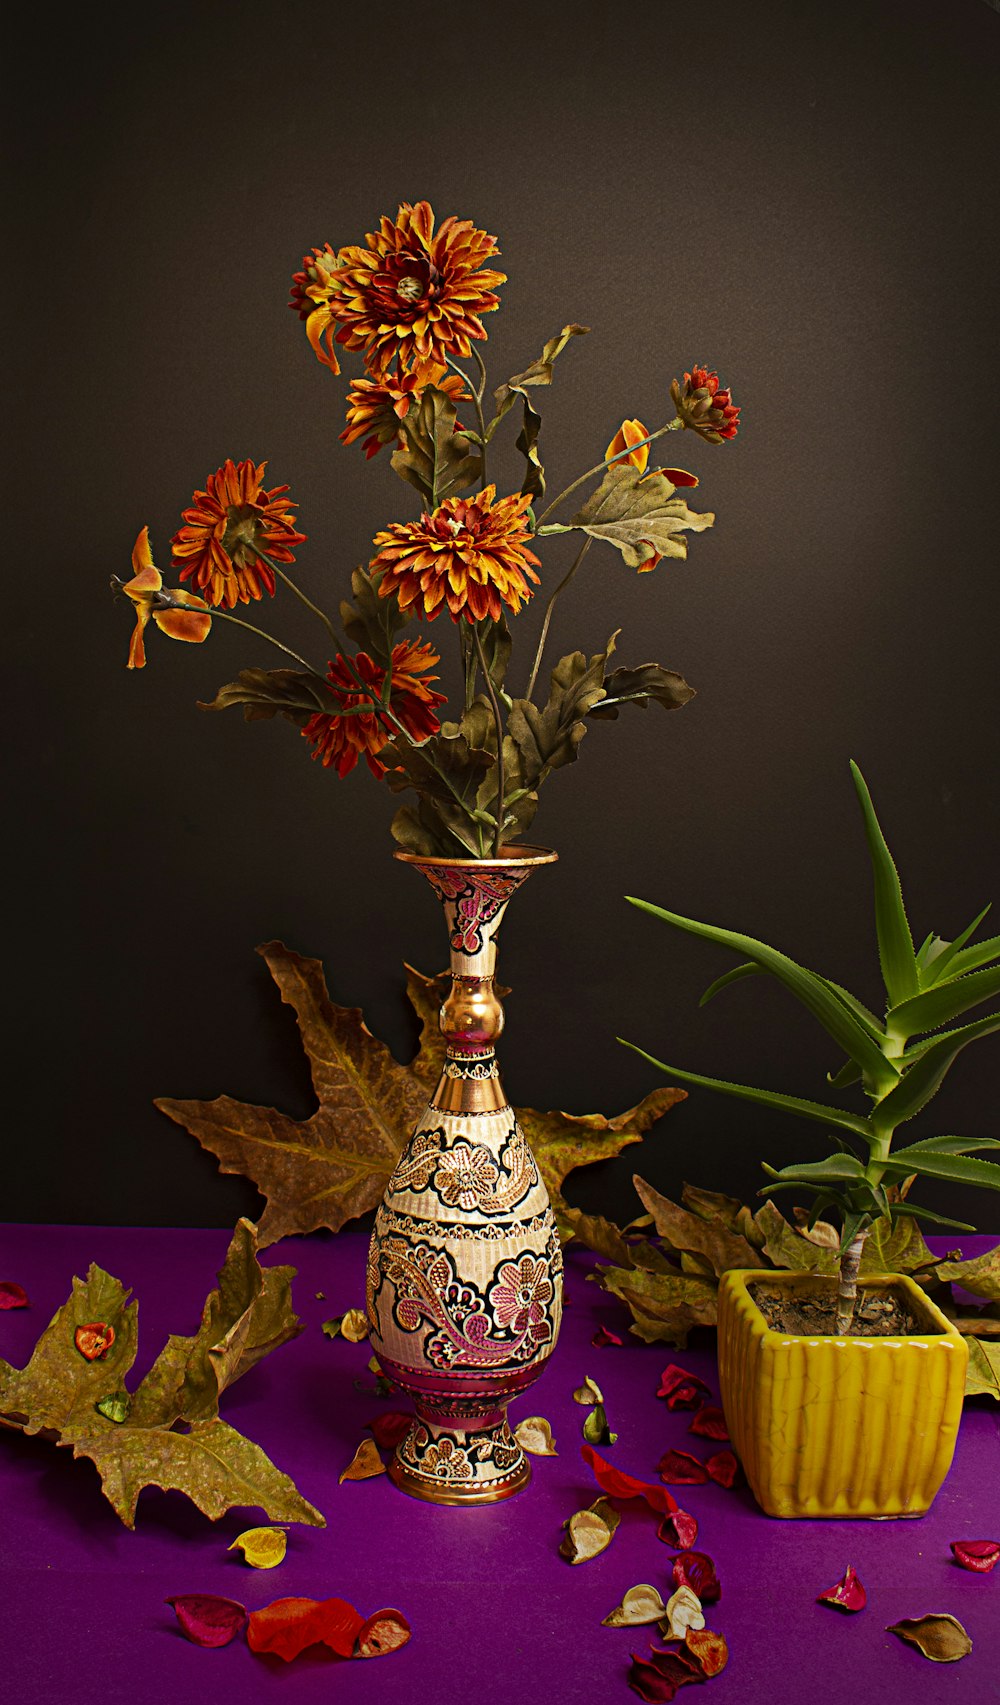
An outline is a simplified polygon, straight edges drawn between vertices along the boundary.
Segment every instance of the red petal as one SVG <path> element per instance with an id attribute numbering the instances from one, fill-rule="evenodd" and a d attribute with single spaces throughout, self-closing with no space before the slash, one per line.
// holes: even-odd
<path id="1" fill-rule="evenodd" d="M 694 1656 L 706 1678 L 710 1678 L 720 1673 L 728 1661 L 728 1647 L 725 1637 L 708 1629 L 696 1630 L 689 1627 L 685 1633 L 685 1647 Z"/>
<path id="2" fill-rule="evenodd" d="M 604 1347 L 612 1345 L 621 1347 L 624 1339 L 604 1326 L 600 1326 L 591 1339 L 592 1347 Z"/>
<path id="3" fill-rule="evenodd" d="M 657 1466 L 661 1479 L 667 1484 L 690 1485 L 705 1483 L 708 1478 L 707 1467 L 689 1453 L 671 1449 L 666 1452 Z"/>
<path id="4" fill-rule="evenodd" d="M 698 487 L 700 478 L 684 470 L 669 468 L 664 468 L 656 470 L 662 474 L 676 487 Z"/>
<path id="5" fill-rule="evenodd" d="M 713 1560 L 706 1554 L 691 1550 L 684 1550 L 673 1559 L 673 1581 L 675 1588 L 688 1585 L 703 1604 L 717 1602 L 721 1597 L 721 1588 Z"/>
<path id="6" fill-rule="evenodd" d="M 847 1612 L 857 1612 L 865 1607 L 867 1600 L 866 1592 L 853 1567 L 848 1565 L 843 1578 L 833 1587 L 817 1596 L 816 1603 L 825 1603 Z"/>
<path id="7" fill-rule="evenodd" d="M 723 1412 L 720 1407 L 704 1403 L 693 1418 L 688 1429 L 690 1433 L 718 1441 L 728 1441 L 729 1437 Z"/>
<path id="8" fill-rule="evenodd" d="M 963 1541 L 951 1542 L 950 1548 L 956 1561 L 962 1568 L 976 1572 L 989 1573 L 1000 1558 L 1000 1541 L 982 1540 L 980 1541 Z"/>
<path id="9" fill-rule="evenodd" d="M 684 1510 L 678 1509 L 661 1519 L 658 1529 L 658 1538 L 667 1544 L 686 1550 L 695 1545 L 698 1533 L 698 1523 L 696 1518 Z"/>
<path id="10" fill-rule="evenodd" d="M 737 1458 L 731 1450 L 724 1450 L 713 1454 L 707 1459 L 704 1465 L 709 1477 L 718 1484 L 727 1488 L 733 1487 L 741 1473 Z"/>
<path id="11" fill-rule="evenodd" d="M 364 1623 L 356 1637 L 356 1656 L 363 1658 L 370 1658 L 388 1654 L 406 1644 L 411 1636 L 411 1630 L 405 1617 L 396 1609 L 385 1609 L 376 1613 Z"/>
<path id="12" fill-rule="evenodd" d="M 250 1614 L 247 1632 L 247 1643 L 255 1653 L 273 1653 L 290 1662 L 305 1648 L 323 1642 L 341 1657 L 351 1657 L 359 1633 L 364 1626 L 364 1618 L 347 1602 L 336 1598 L 320 1601 L 308 1598 L 282 1598 Z"/>
<path id="13" fill-rule="evenodd" d="M 609 1464 L 587 1443 L 580 1448 L 584 1459 L 590 1467 L 601 1490 L 613 1497 L 628 1499 L 641 1496 L 651 1509 L 665 1516 L 673 1514 L 677 1509 L 676 1502 L 665 1488 L 652 1483 L 644 1482 Z"/>
<path id="14" fill-rule="evenodd" d="M 389 1411 L 372 1419 L 364 1425 L 373 1433 L 376 1443 L 383 1449 L 394 1448 L 407 1434 L 415 1418 L 412 1413 L 399 1411 Z"/>
<path id="15" fill-rule="evenodd" d="M 213 1595 L 192 1594 L 169 1597 L 165 1602 L 173 1607 L 181 1630 L 186 1639 L 197 1645 L 208 1648 L 215 1648 L 227 1645 L 242 1627 L 247 1617 L 245 1607 L 228 1598 Z"/>
<path id="16" fill-rule="evenodd" d="M 700 1402 L 699 1392 L 707 1392 L 709 1388 L 698 1376 L 689 1373 L 676 1365 L 672 1364 L 663 1370 L 657 1396 L 666 1398 L 668 1407 L 672 1410 L 679 1408 L 694 1409 Z"/>
<path id="17" fill-rule="evenodd" d="M 674 1652 L 650 1647 L 649 1659 L 644 1659 L 633 1653 L 628 1680 L 630 1686 L 640 1698 L 655 1705 L 673 1700 L 679 1687 L 692 1682 L 700 1682 L 706 1679 L 701 1669 L 685 1651 Z"/>
<path id="18" fill-rule="evenodd" d="M 30 1306 L 27 1294 L 21 1286 L 12 1281 L 0 1281 L 0 1310 L 16 1309 Z"/>
<path id="19" fill-rule="evenodd" d="M 103 1358 L 114 1342 L 115 1338 L 114 1327 L 102 1321 L 79 1326 L 74 1333 L 74 1342 L 79 1352 L 89 1361 Z"/>

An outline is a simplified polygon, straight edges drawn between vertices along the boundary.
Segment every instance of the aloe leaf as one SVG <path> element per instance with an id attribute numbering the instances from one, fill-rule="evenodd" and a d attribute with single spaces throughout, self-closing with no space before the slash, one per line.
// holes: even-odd
<path id="1" fill-rule="evenodd" d="M 936 985 L 890 1009 L 885 1020 L 889 1036 L 901 1039 L 939 1028 L 964 1012 L 1000 993 L 1000 965 L 994 965 Z"/>
<path id="2" fill-rule="evenodd" d="M 889 1211 L 893 1221 L 904 1216 L 912 1217 L 967 1232 L 975 1232 L 975 1226 L 947 1217 L 925 1208 L 912 1205 L 907 1201 L 890 1204 Z"/>
<path id="3" fill-rule="evenodd" d="M 861 1080 L 862 1074 L 859 1068 L 854 1061 L 849 1059 L 839 1069 L 835 1074 L 827 1073 L 826 1077 L 831 1086 L 838 1088 L 848 1087 Z"/>
<path id="4" fill-rule="evenodd" d="M 871 1116 L 872 1127 L 878 1131 L 891 1131 L 923 1109 L 937 1091 L 956 1056 L 969 1043 L 1000 1028 L 1000 1013 L 995 1013 L 944 1035 L 928 1048 L 873 1110 Z"/>
<path id="5" fill-rule="evenodd" d="M 866 1212 L 845 1213 L 840 1242 L 839 1251 L 842 1255 L 863 1229 L 867 1229 L 866 1222 L 871 1225 L 871 1215 Z"/>
<path id="6" fill-rule="evenodd" d="M 924 987 L 928 987 L 935 983 L 940 982 L 956 957 L 961 952 L 987 915 L 991 908 L 989 902 L 960 935 L 950 942 L 941 942 L 941 938 L 934 936 L 933 941 L 940 943 L 940 951 L 930 954 L 921 967 L 922 972 L 921 981 Z"/>
<path id="7" fill-rule="evenodd" d="M 864 1169 L 860 1161 L 855 1157 L 838 1153 L 826 1157 L 821 1161 L 810 1163 L 791 1164 L 776 1170 L 764 1163 L 764 1169 L 775 1181 L 808 1184 L 854 1183 L 864 1177 Z"/>
<path id="8" fill-rule="evenodd" d="M 994 936 L 972 946 L 962 949 L 951 962 L 949 968 L 950 978 L 964 975 L 1000 958 L 1000 936 Z"/>
<path id="9" fill-rule="evenodd" d="M 752 960 L 781 981 L 824 1026 L 837 1044 L 860 1065 L 876 1086 L 884 1090 L 899 1077 L 896 1068 L 886 1060 L 866 1028 L 822 978 L 798 965 L 783 953 L 749 936 L 692 920 L 628 895 L 629 903 L 673 926 L 732 950 Z"/>
<path id="10" fill-rule="evenodd" d="M 837 997 L 858 1020 L 879 1045 L 884 1039 L 884 1027 L 870 1009 L 839 984 L 816 974 L 825 987 Z"/>
<path id="11" fill-rule="evenodd" d="M 869 791 L 859 768 L 852 760 L 850 768 L 863 813 L 874 882 L 876 929 L 880 962 L 889 1004 L 895 1005 L 917 994 L 919 987 L 918 974 L 911 932 L 905 911 L 899 877 L 877 818 Z"/>
<path id="12" fill-rule="evenodd" d="M 904 1153 L 932 1152 L 962 1154 L 986 1148 L 1000 1148 L 1000 1139 L 985 1137 L 974 1138 L 947 1135 L 923 1139 L 907 1147 Z"/>
<path id="13" fill-rule="evenodd" d="M 733 969 L 719 977 L 704 991 L 699 1001 L 699 1006 L 703 1007 L 719 992 L 726 987 L 749 976 L 762 974 L 762 967 L 752 962 L 748 962 Z"/>
<path id="14" fill-rule="evenodd" d="M 661 1062 L 636 1045 L 618 1036 L 618 1041 L 661 1071 L 681 1081 L 807 1118 L 829 1125 L 836 1125 L 862 1136 L 870 1143 L 873 1130 L 867 1120 L 842 1110 L 799 1098 L 737 1084 L 685 1071 Z"/>
<path id="15" fill-rule="evenodd" d="M 920 1151 L 914 1154 L 910 1148 L 898 1151 L 880 1164 L 889 1172 L 897 1172 L 904 1175 L 912 1173 L 954 1183 L 978 1185 L 1000 1191 L 1000 1165 L 973 1157 Z"/>

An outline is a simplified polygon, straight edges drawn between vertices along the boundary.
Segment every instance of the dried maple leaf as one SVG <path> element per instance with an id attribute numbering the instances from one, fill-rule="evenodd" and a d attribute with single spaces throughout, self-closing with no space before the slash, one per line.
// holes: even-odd
<path id="1" fill-rule="evenodd" d="M 0 1360 L 0 1423 L 30 1434 L 44 1433 L 95 1463 L 105 1495 L 127 1527 L 133 1527 L 139 1493 L 146 1484 L 182 1491 L 213 1520 L 233 1506 L 261 1506 L 272 1520 L 325 1525 L 324 1520 L 258 1446 L 218 1418 L 219 1394 L 271 1350 L 303 1330 L 291 1307 L 289 1282 L 294 1269 L 258 1267 L 254 1226 L 242 1219 L 236 1229 L 216 1288 L 207 1299 L 199 1332 L 190 1338 L 171 1337 L 144 1380 L 131 1395 L 123 1384 L 136 1356 L 137 1305 L 118 1281 L 93 1264 L 86 1280 L 74 1278 L 72 1294 L 43 1333 L 26 1368 L 18 1371 Z M 113 1329 L 114 1336 L 104 1356 L 87 1361 L 73 1343 L 78 1327 L 98 1320 Z"/>
<path id="2" fill-rule="evenodd" d="M 329 998 L 321 965 L 274 941 L 258 947 L 284 1000 L 295 1012 L 303 1046 L 309 1058 L 318 1108 L 308 1120 L 297 1121 L 273 1109 L 240 1103 L 225 1095 L 209 1102 L 158 1098 L 154 1105 L 188 1130 L 218 1159 L 222 1171 L 248 1176 L 268 1199 L 258 1227 L 261 1248 L 284 1236 L 325 1227 L 336 1230 L 378 1204 L 399 1156 L 425 1106 L 444 1062 L 444 1041 L 437 1024 L 443 978 L 425 978 L 408 967 L 408 994 L 421 1026 L 418 1052 L 405 1067 L 366 1029 L 360 1009 L 336 1006 Z M 686 1092 L 665 1086 L 649 1094 L 639 1105 L 615 1118 L 515 1109 L 556 1209 L 562 1207 L 561 1184 L 575 1168 L 615 1156 L 642 1136 Z"/>

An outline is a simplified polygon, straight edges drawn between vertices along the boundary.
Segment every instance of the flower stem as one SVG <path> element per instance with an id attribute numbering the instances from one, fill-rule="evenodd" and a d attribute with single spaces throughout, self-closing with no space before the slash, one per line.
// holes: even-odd
<path id="1" fill-rule="evenodd" d="M 493 857 L 500 858 L 505 824 L 505 768 L 503 750 L 504 733 L 499 702 L 486 659 L 478 621 L 473 628 L 475 642 L 487 692 L 490 699 L 497 735 L 497 802 Z"/>
<path id="2" fill-rule="evenodd" d="M 323 623 L 329 635 L 340 651 L 342 643 L 332 622 L 318 606 L 314 604 L 292 579 L 281 569 L 277 563 L 255 545 L 251 547 L 256 555 L 271 571 L 274 575 L 286 585 L 307 609 Z"/>
<path id="3" fill-rule="evenodd" d="M 326 684 L 324 676 L 312 665 L 284 643 L 265 631 L 223 610 L 217 608 L 211 610 L 212 619 L 221 619 L 238 626 L 267 641 L 303 667 L 308 673 Z M 174 606 L 169 607 L 186 608 L 180 605 Z"/>
<path id="4" fill-rule="evenodd" d="M 581 485 L 596 474 L 620 461 L 629 458 L 633 452 L 661 437 L 666 433 L 683 427 L 683 421 L 678 416 L 671 422 L 628 447 L 610 459 L 606 458 L 573 481 L 551 502 L 539 517 L 536 526 L 536 531 L 559 504 Z"/>
<path id="5" fill-rule="evenodd" d="M 531 699 L 539 671 L 556 601 L 560 594 L 573 578 L 592 542 L 592 538 L 587 536 L 569 570 L 550 597 L 547 604 L 534 662 L 525 695 L 526 699 Z"/>
<path id="6" fill-rule="evenodd" d="M 484 363 L 477 349 L 473 345 L 473 353 L 480 371 L 480 381 L 478 389 L 461 367 L 449 357 L 445 357 L 448 366 L 461 377 L 464 383 L 468 385 L 474 401 L 481 444 L 481 478 L 480 489 L 484 490 L 487 483 L 487 454 L 485 421 L 482 403 L 486 385 L 486 371 Z"/>

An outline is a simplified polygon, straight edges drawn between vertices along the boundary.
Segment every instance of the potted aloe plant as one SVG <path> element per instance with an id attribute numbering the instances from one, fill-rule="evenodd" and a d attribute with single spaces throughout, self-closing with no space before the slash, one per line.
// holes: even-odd
<path id="1" fill-rule="evenodd" d="M 910 1183 L 940 1180 L 1000 1189 L 1000 1166 L 973 1151 L 1000 1148 L 996 1137 L 929 1136 L 894 1149 L 896 1130 L 927 1107 L 962 1048 L 1000 1028 L 998 1012 L 956 1025 L 954 1021 L 1000 994 L 1000 936 L 973 943 L 985 910 L 952 942 L 932 933 L 915 949 L 896 871 L 861 771 L 850 765 L 863 816 L 874 881 L 875 925 L 887 1005 L 881 1018 L 846 990 L 750 936 L 704 924 L 630 896 L 630 902 L 656 918 L 738 953 L 742 962 L 711 985 L 701 1004 L 727 985 L 759 973 L 776 977 L 818 1019 L 847 1058 L 828 1081 L 837 1089 L 857 1088 L 865 1101 L 855 1110 L 683 1071 L 635 1050 L 672 1077 L 821 1124 L 835 1146 L 822 1158 L 765 1170 L 770 1180 L 761 1194 L 790 1190 L 808 1199 L 807 1229 L 832 1212 L 839 1224 L 839 1276 L 733 1270 L 722 1276 L 719 1303 L 719 1377 L 727 1423 L 756 1499 L 767 1513 L 784 1517 L 920 1515 L 928 1509 L 951 1463 L 961 1410 L 967 1350 L 961 1335 L 911 1278 L 894 1274 L 858 1278 L 866 1240 L 876 1221 L 910 1216 L 965 1230 L 974 1229 L 909 1200 Z"/>

